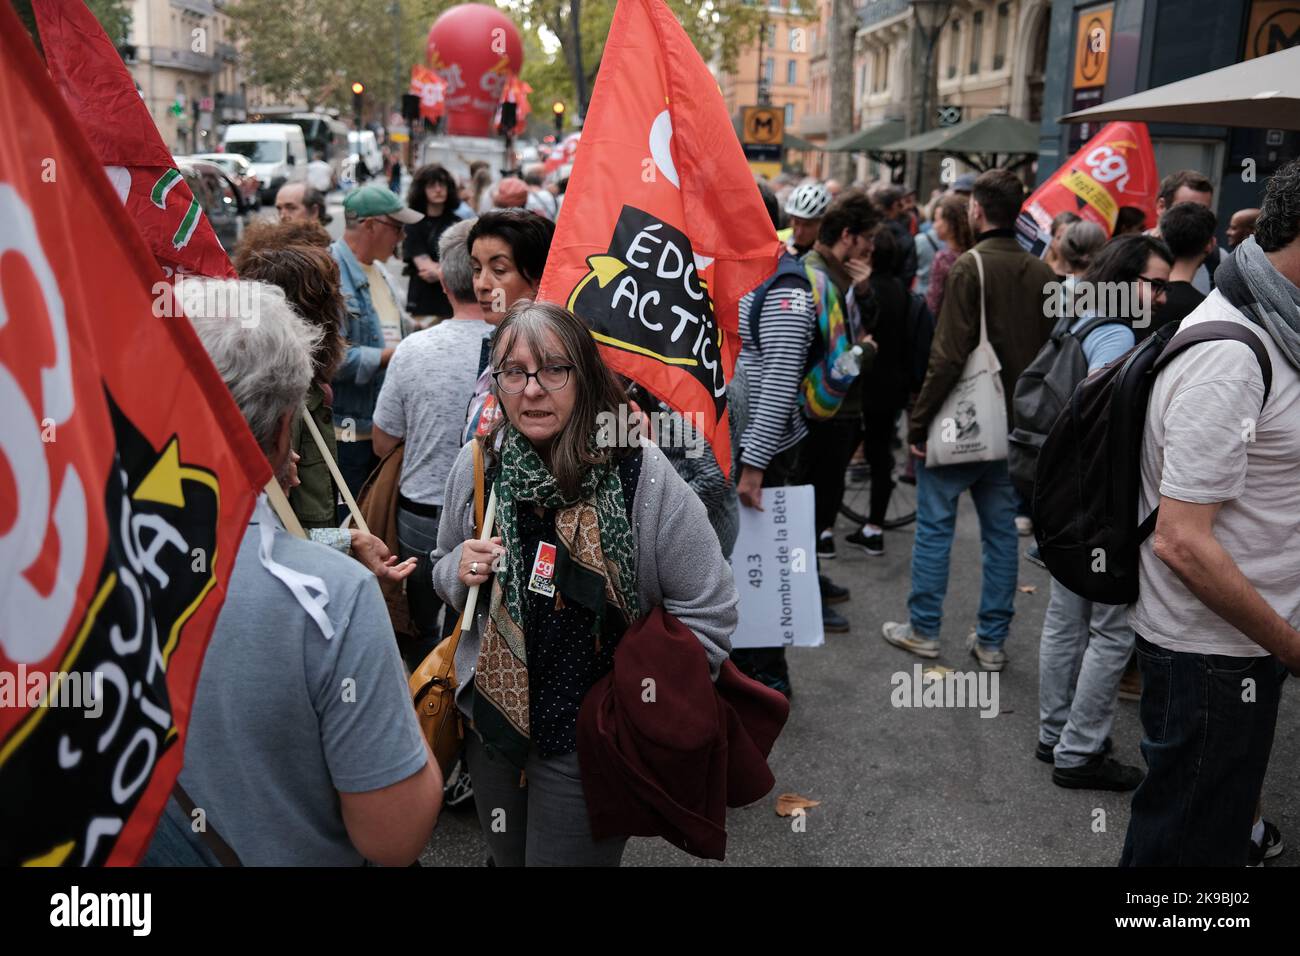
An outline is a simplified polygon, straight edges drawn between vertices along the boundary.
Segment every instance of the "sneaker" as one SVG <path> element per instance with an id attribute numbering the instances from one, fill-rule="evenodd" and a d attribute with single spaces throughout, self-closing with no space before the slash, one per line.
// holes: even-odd
<path id="1" fill-rule="evenodd" d="M 858 547 L 870 556 L 883 556 L 884 552 L 883 541 L 883 533 L 879 531 L 868 531 L 865 527 L 858 531 L 847 535 L 844 540 L 849 544 Z"/>
<path id="2" fill-rule="evenodd" d="M 921 657 L 933 659 L 939 657 L 940 645 L 938 641 L 926 638 L 914 633 L 909 622 L 891 622 L 883 624 L 882 633 L 885 640 L 892 645 L 904 649 Z"/>
<path id="3" fill-rule="evenodd" d="M 1053 782 L 1058 786 L 1069 789 L 1089 789 L 1115 791 L 1132 791 L 1143 781 L 1144 773 L 1138 768 L 1122 764 L 1103 754 L 1097 754 L 1084 765 L 1076 768 L 1054 768 L 1052 776 Z"/>
<path id="4" fill-rule="evenodd" d="M 850 624 L 848 620 L 832 609 L 825 605 L 822 606 L 822 616 L 823 628 L 825 632 L 836 633 L 846 633 L 850 631 Z"/>
<path id="5" fill-rule="evenodd" d="M 444 786 L 444 805 L 454 807 L 462 804 L 474 796 L 472 782 L 463 758 L 458 758 Z"/>
<path id="6" fill-rule="evenodd" d="M 1044 743 L 1040 741 L 1037 745 L 1035 753 L 1035 757 L 1040 761 L 1049 764 L 1054 764 L 1054 745 Z M 1113 748 L 1113 739 L 1108 735 L 1104 740 L 1101 754 L 1109 754 Z"/>
<path id="7" fill-rule="evenodd" d="M 819 582 L 822 605 L 840 603 L 849 600 L 852 592 L 847 588 L 837 585 L 824 575 L 819 575 Z"/>
<path id="8" fill-rule="evenodd" d="M 817 544 L 817 557 L 820 559 L 835 559 L 836 555 L 836 548 L 832 531 L 824 531 L 819 537 Z"/>
<path id="9" fill-rule="evenodd" d="M 1014 520 L 1018 535 L 1024 537 L 1030 536 L 1033 531 L 1032 519 L 1028 516 L 1024 515 L 1017 515 Z"/>
<path id="10" fill-rule="evenodd" d="M 1285 848 L 1279 829 L 1269 821 L 1263 820 L 1264 834 L 1262 843 L 1258 844 L 1252 840 L 1250 846 L 1249 865 L 1253 867 L 1263 866 L 1264 862 L 1275 858 L 1283 852 Z"/>
<path id="11" fill-rule="evenodd" d="M 979 643 L 976 630 L 972 629 L 967 636 L 967 646 L 970 652 L 976 659 L 983 671 L 1002 671 L 1007 659 L 1006 654 L 1000 649 L 994 649 L 986 648 Z"/>

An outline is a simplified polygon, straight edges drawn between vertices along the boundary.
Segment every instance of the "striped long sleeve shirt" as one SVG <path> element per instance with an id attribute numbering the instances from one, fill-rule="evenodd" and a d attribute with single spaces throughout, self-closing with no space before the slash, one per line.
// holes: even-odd
<path id="1" fill-rule="evenodd" d="M 740 439 L 742 464 L 765 470 L 772 458 L 793 446 L 808 434 L 808 426 L 800 405 L 799 392 L 817 321 L 807 289 L 775 287 L 767 293 L 760 318 L 761 351 L 755 344 L 750 333 L 750 310 L 754 294 L 744 296 L 739 305 L 739 328 L 742 345 L 739 361 L 745 365 L 749 394 L 749 419 Z"/>

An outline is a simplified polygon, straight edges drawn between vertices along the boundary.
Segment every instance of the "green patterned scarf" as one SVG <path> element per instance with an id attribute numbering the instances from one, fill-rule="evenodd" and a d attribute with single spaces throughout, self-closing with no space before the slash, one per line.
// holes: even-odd
<path id="1" fill-rule="evenodd" d="M 494 485 L 497 495 L 496 529 L 506 549 L 502 569 L 495 574 L 475 675 L 474 725 L 488 743 L 502 752 L 514 765 L 523 768 L 529 746 L 529 696 L 523 608 L 532 556 L 523 554 L 518 528 L 518 508 L 536 505 L 555 510 L 557 600 L 575 602 L 594 611 L 593 652 L 608 623 L 623 628 L 639 616 L 633 538 L 616 461 L 587 468 L 576 500 L 567 500 L 531 443 L 511 425 L 506 427 L 502 444 L 499 469 Z M 618 617 L 608 620 L 611 611 Z"/>

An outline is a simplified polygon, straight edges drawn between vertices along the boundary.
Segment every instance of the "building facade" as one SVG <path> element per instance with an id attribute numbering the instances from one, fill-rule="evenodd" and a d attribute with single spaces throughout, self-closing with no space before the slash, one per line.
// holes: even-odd
<path id="1" fill-rule="evenodd" d="M 1167 84 L 1300 44 L 1300 4 L 1292 0 L 1109 0 L 1105 3 L 1055 0 L 1050 10 L 1048 60 L 1053 66 L 1044 85 L 1038 180 L 1044 180 L 1101 127 L 1097 124 L 1056 124 L 1059 115 Z M 1266 178 L 1281 165 L 1300 154 L 1300 132 L 1151 123 L 1148 127 L 1160 176 L 1183 169 L 1194 169 L 1208 176 L 1214 184 L 1221 243 L 1228 218 L 1238 209 L 1258 206 Z M 1104 42 L 1087 42 L 1092 36 Z"/>
<path id="2" fill-rule="evenodd" d="M 812 37 L 816 24 L 807 14 L 808 5 L 801 6 L 799 0 L 771 0 L 767 7 L 768 21 L 758 40 L 738 56 L 734 70 L 717 72 L 720 88 L 730 116 L 737 121 L 744 107 L 760 105 L 760 95 L 766 95 L 768 104 L 783 110 L 785 131 L 792 133 L 797 131 L 808 110 L 809 96 L 809 62 L 811 57 Z"/>
<path id="3" fill-rule="evenodd" d="M 1042 116 L 1052 3 L 1048 0 L 955 0 L 931 54 L 932 69 L 937 73 L 938 99 L 930 127 L 975 119 L 997 110 L 1036 123 Z M 865 129 L 886 119 L 905 119 L 909 109 L 912 60 L 926 55 L 923 49 L 913 50 L 912 11 L 908 0 L 867 0 L 859 8 L 860 25 L 855 46 L 855 129 Z M 873 162 L 859 158 L 859 177 L 870 180 L 885 175 Z"/>
<path id="4" fill-rule="evenodd" d="M 131 33 L 125 52 L 127 64 L 166 144 L 177 154 L 215 151 L 226 125 L 244 120 L 247 108 L 258 104 L 248 102 L 249 93 L 243 81 L 225 0 L 134 0 Z"/>

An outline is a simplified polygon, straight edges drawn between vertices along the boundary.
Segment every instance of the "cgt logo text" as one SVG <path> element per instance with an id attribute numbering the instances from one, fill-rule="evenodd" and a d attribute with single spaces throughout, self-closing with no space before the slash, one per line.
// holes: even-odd
<path id="1" fill-rule="evenodd" d="M 148 936 L 151 931 L 151 894 L 147 892 L 125 893 L 80 893 L 78 886 L 73 885 L 70 894 L 58 893 L 51 897 L 50 924 L 55 927 L 131 927 L 134 936 Z"/>

